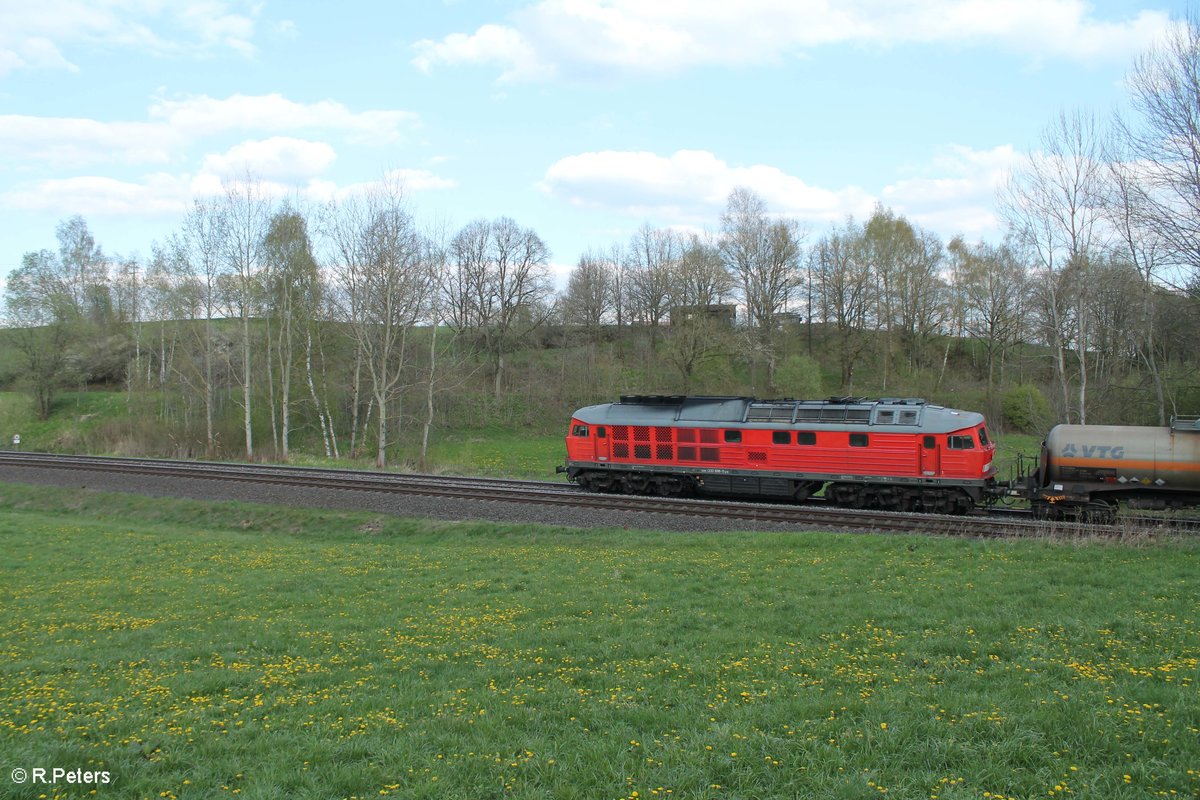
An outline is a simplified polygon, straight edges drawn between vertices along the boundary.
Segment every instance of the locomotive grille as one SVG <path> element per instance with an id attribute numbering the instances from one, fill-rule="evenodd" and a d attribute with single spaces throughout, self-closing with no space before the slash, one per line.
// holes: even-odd
<path id="1" fill-rule="evenodd" d="M 695 429 L 686 428 L 682 428 L 677 430 L 677 441 L 681 443 L 692 443 L 696 442 L 696 433 Z"/>
<path id="2" fill-rule="evenodd" d="M 629 427 L 624 425 L 617 425 L 612 426 L 613 438 L 617 440 L 623 440 L 627 441 L 629 437 Z"/>
<path id="3" fill-rule="evenodd" d="M 717 448 L 702 447 L 700 450 L 700 461 L 713 462 L 719 462 L 719 449 Z"/>
<path id="4" fill-rule="evenodd" d="M 613 445 L 613 456 L 617 458 L 629 458 L 629 445 L 624 442 L 615 442 Z"/>
<path id="5" fill-rule="evenodd" d="M 634 426 L 633 431 L 633 437 L 635 442 L 650 442 L 650 428 L 647 426 Z"/>
<path id="6" fill-rule="evenodd" d="M 656 448 L 656 457 L 660 460 L 672 460 L 673 456 L 672 454 L 673 450 L 672 446 L 669 444 L 659 444 Z"/>
<path id="7" fill-rule="evenodd" d="M 748 460 L 752 462 L 766 462 L 767 458 L 767 454 L 765 452 L 755 451 L 748 452 Z"/>
<path id="8" fill-rule="evenodd" d="M 651 456 L 651 449 L 650 445 L 635 444 L 634 449 L 634 457 L 637 459 L 650 460 Z"/>
<path id="9" fill-rule="evenodd" d="M 695 447 L 691 446 L 680 446 L 678 449 L 678 458 L 682 461 L 695 461 L 697 452 Z"/>
<path id="10" fill-rule="evenodd" d="M 716 444 L 718 441 L 718 431 L 715 429 L 706 429 L 700 429 L 700 442 L 706 444 Z"/>
<path id="11" fill-rule="evenodd" d="M 661 443 L 668 443 L 672 441 L 672 429 L 668 427 L 657 427 L 654 429 L 655 433 L 655 441 Z"/>

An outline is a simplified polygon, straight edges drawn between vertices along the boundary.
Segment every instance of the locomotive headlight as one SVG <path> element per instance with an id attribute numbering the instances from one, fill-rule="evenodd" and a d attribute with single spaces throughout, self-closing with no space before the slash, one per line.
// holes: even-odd
<path id="1" fill-rule="evenodd" d="M 993 462 L 988 462 L 983 468 L 983 473 L 987 474 L 993 471 Z"/>

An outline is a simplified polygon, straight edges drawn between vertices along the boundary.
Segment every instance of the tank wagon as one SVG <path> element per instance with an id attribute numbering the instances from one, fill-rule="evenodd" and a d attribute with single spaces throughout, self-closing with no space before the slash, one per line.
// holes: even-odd
<path id="1" fill-rule="evenodd" d="M 831 397 L 825 400 L 761 400 L 750 397 L 669 396 L 621 396 L 620 401 L 581 408 L 572 416 L 566 440 L 568 479 L 591 491 L 671 495 L 696 494 L 803 501 L 823 490 L 826 500 L 844 507 L 960 513 L 995 500 L 1006 492 L 994 479 L 994 448 L 982 414 L 934 405 L 917 398 Z"/>
<path id="2" fill-rule="evenodd" d="M 1173 509 L 1200 506 L 1200 417 L 1174 417 L 1169 427 L 1058 425 L 1051 430 L 1044 443 L 1038 468 L 1015 482 L 1011 494 L 1029 499 L 1033 509 L 1039 516 L 1083 518 L 1104 521 L 1114 517 L 1119 502 L 1136 509 Z"/>

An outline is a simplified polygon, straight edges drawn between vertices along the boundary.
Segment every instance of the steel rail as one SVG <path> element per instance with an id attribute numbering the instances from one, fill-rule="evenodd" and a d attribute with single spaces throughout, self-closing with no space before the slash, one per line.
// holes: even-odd
<path id="1" fill-rule="evenodd" d="M 1008 510 L 1005 514 L 954 516 L 836 508 L 825 504 L 793 505 L 738 501 L 597 494 L 587 493 L 572 485 L 548 482 L 376 472 L 324 468 L 65 455 L 0 450 L 0 465 L 129 474 L 156 477 L 237 481 L 312 488 L 392 493 L 471 501 L 553 505 L 600 510 L 721 519 L 857 531 L 936 534 L 981 537 L 1045 535 L 1113 535 L 1127 532 L 1130 526 L 1175 530 L 1200 529 L 1198 521 L 1154 518 L 1110 526 L 1037 520 L 1019 510 Z"/>

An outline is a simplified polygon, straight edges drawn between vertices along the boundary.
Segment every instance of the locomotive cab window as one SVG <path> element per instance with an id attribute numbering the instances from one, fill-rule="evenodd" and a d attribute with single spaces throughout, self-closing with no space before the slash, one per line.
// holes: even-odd
<path id="1" fill-rule="evenodd" d="M 975 442 L 973 437 L 968 435 L 952 435 L 948 437 L 948 445 L 949 449 L 955 449 L 966 450 L 975 448 Z"/>
<path id="2" fill-rule="evenodd" d="M 724 441 L 727 443 L 741 443 L 741 430 L 724 430 Z"/>
<path id="3" fill-rule="evenodd" d="M 923 436 L 923 448 L 929 450 L 936 449 L 936 437 L 932 436 Z"/>
<path id="4" fill-rule="evenodd" d="M 791 444 L 791 433 L 788 431 L 774 431 L 772 434 L 772 442 L 775 444 Z"/>
<path id="5" fill-rule="evenodd" d="M 596 432 L 597 438 L 604 439 L 607 435 L 606 428 L 604 427 L 597 427 Z"/>
<path id="6" fill-rule="evenodd" d="M 867 434 L 863 434 L 851 433 L 849 439 L 849 445 L 852 447 L 869 447 L 869 439 Z"/>
<path id="7" fill-rule="evenodd" d="M 981 446 L 985 447 L 989 444 L 989 440 L 986 428 L 982 427 L 978 429 L 979 437 L 980 442 Z"/>
<path id="8" fill-rule="evenodd" d="M 577 424 L 572 427 L 572 436 L 579 437 L 587 437 L 589 434 L 589 430 L 587 425 Z"/>

